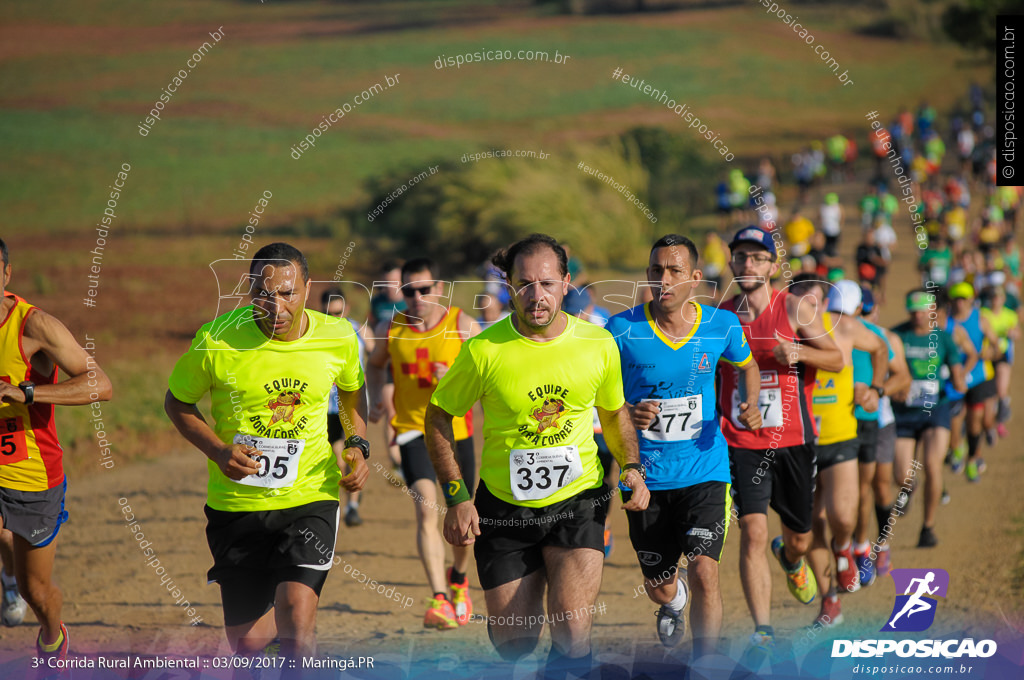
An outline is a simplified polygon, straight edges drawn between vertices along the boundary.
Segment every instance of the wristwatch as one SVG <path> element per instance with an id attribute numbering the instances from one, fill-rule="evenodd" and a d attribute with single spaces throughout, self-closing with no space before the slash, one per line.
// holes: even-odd
<path id="1" fill-rule="evenodd" d="M 351 435 L 345 441 L 345 448 L 349 448 L 356 447 L 361 449 L 364 459 L 368 459 L 370 455 L 370 445 L 369 441 L 357 435 Z"/>
<path id="2" fill-rule="evenodd" d="M 646 481 L 646 467 L 641 463 L 628 463 L 622 466 L 622 471 L 620 475 L 620 481 L 624 481 L 624 477 L 629 470 L 637 470 L 644 481 Z"/>
<path id="3" fill-rule="evenodd" d="M 30 405 L 34 403 L 34 393 L 35 383 L 28 381 L 23 381 L 18 386 L 22 391 L 25 397 L 25 404 Z"/>
<path id="4" fill-rule="evenodd" d="M 882 386 L 876 386 L 872 385 L 870 389 L 875 390 L 879 397 L 881 397 L 885 396 L 885 388 Z"/>

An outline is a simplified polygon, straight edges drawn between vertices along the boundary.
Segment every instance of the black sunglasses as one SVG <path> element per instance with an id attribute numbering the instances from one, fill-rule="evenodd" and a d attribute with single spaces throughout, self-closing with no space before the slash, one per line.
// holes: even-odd
<path id="1" fill-rule="evenodd" d="M 430 294 L 434 284 L 428 284 L 430 285 L 419 287 L 409 287 L 407 286 L 402 288 L 402 293 L 404 297 L 413 298 L 418 291 L 421 296 L 424 296 Z"/>

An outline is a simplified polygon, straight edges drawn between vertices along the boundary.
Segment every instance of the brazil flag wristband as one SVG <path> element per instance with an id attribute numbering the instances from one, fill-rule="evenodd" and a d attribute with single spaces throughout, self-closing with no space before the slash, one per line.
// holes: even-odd
<path id="1" fill-rule="evenodd" d="M 447 507 L 452 507 L 460 503 L 471 500 L 469 493 L 462 478 L 451 481 L 441 486 Z"/>

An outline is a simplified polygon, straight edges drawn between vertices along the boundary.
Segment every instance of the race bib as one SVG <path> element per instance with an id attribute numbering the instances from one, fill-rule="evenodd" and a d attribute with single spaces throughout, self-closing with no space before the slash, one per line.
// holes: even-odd
<path id="1" fill-rule="evenodd" d="M 660 400 L 660 412 L 646 430 L 639 432 L 645 439 L 663 441 L 678 441 L 695 439 L 700 436 L 703 421 L 702 414 L 702 393 L 691 396 Z"/>
<path id="2" fill-rule="evenodd" d="M 917 407 L 924 407 L 926 403 L 935 404 L 939 399 L 939 381 L 935 379 L 923 379 L 919 380 L 915 379 L 911 383 L 909 395 L 906 401 L 906 406 Z"/>
<path id="3" fill-rule="evenodd" d="M 20 417 L 5 418 L 0 425 L 0 465 L 15 463 L 27 459 L 28 453 L 24 428 Z"/>
<path id="4" fill-rule="evenodd" d="M 762 428 L 773 428 L 782 427 L 783 423 L 781 388 L 762 388 L 759 393 L 758 403 L 762 416 Z M 739 419 L 741 402 L 738 390 L 734 390 L 732 396 L 732 405 L 731 420 L 737 428 L 744 428 Z"/>
<path id="5" fill-rule="evenodd" d="M 540 500 L 552 495 L 583 475 L 582 463 L 576 445 L 570 445 L 535 449 L 512 449 L 510 453 L 510 484 L 513 496 L 516 500 L 525 501 Z"/>
<path id="6" fill-rule="evenodd" d="M 248 435 L 236 434 L 232 443 L 255 447 L 261 452 L 255 459 L 260 468 L 258 473 L 247 476 L 240 480 L 232 480 L 239 484 L 270 489 L 276 489 L 291 486 L 296 481 L 299 467 L 299 462 L 305 446 L 305 440 L 264 438 Z"/>

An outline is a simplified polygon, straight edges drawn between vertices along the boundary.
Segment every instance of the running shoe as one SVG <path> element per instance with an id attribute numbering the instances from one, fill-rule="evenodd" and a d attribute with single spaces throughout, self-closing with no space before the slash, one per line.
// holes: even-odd
<path id="1" fill-rule="evenodd" d="M 605 528 L 604 533 L 604 557 L 608 558 L 613 548 L 614 540 L 610 528 Z"/>
<path id="2" fill-rule="evenodd" d="M 824 628 L 830 628 L 841 624 L 843 620 L 839 598 L 834 594 L 823 598 L 820 611 L 818 616 L 815 620 L 815 624 L 817 624 Z"/>
<path id="3" fill-rule="evenodd" d="M 5 574 L 0 577 L 3 586 L 2 603 L 2 614 L 0 617 L 4 626 L 13 627 L 21 624 L 27 610 L 27 602 L 23 599 L 18 591 L 16 579 L 12 577 L 8 580 Z"/>
<path id="4" fill-rule="evenodd" d="M 452 605 L 444 595 L 440 595 L 429 600 L 429 606 L 424 618 L 424 627 L 442 630 L 458 628 L 459 626 L 455 610 Z"/>
<path id="5" fill-rule="evenodd" d="M 876 577 L 875 565 L 872 561 L 868 549 L 860 553 L 854 550 L 854 558 L 859 576 L 860 583 L 862 587 L 866 587 L 872 585 Z"/>
<path id="6" fill-rule="evenodd" d="M 816 579 L 812 571 L 808 568 L 803 557 L 793 571 L 786 569 L 784 561 L 783 550 L 784 546 L 782 537 L 778 536 L 772 541 L 771 550 L 786 573 L 788 589 L 797 600 L 804 604 L 810 604 L 814 600 L 817 589 Z"/>
<path id="7" fill-rule="evenodd" d="M 860 589 L 861 585 L 857 563 L 853 555 L 852 543 L 844 550 L 840 551 L 836 550 L 833 541 L 832 546 L 833 554 L 836 560 L 837 570 L 836 576 L 840 589 L 847 592 L 855 592 Z M 825 603 L 821 603 L 824 611 Z"/>
<path id="8" fill-rule="evenodd" d="M 972 460 L 967 463 L 965 473 L 967 481 L 972 482 L 976 482 L 980 481 L 980 472 L 978 462 L 974 460 Z"/>
<path id="9" fill-rule="evenodd" d="M 451 603 L 455 612 L 458 625 L 465 625 L 471 619 L 473 611 L 472 602 L 469 593 L 468 579 L 461 584 L 456 584 L 452 582 L 452 575 L 453 567 L 450 567 L 447 572 L 447 580 L 450 591 Z"/>
<path id="10" fill-rule="evenodd" d="M 344 518 L 345 525 L 349 527 L 360 526 L 363 522 L 363 521 L 359 514 L 357 506 L 350 506 L 347 507 Z"/>
<path id="11" fill-rule="evenodd" d="M 964 463 L 966 455 L 966 447 L 962 444 L 951 452 L 950 464 L 952 472 L 959 473 L 964 467 Z"/>
<path id="12" fill-rule="evenodd" d="M 978 473 L 983 475 L 987 469 L 987 465 L 984 459 L 980 458 L 977 458 L 977 465 Z"/>
<path id="13" fill-rule="evenodd" d="M 41 640 L 42 628 L 36 638 L 36 657 L 40 659 L 40 676 L 46 678 L 55 678 L 61 676 L 69 645 L 69 635 L 65 626 L 62 622 L 59 627 L 63 637 L 62 642 L 56 650 L 50 651 L 44 651 Z"/>
<path id="14" fill-rule="evenodd" d="M 944 487 L 941 494 L 940 499 L 940 505 L 948 505 L 951 501 L 951 497 L 947 489 Z"/>
<path id="15" fill-rule="evenodd" d="M 681 611 L 677 612 L 666 605 L 662 605 L 656 613 L 657 633 L 660 641 L 663 646 L 667 648 L 672 648 L 676 646 L 683 637 L 685 632 L 685 622 Z"/>
<path id="16" fill-rule="evenodd" d="M 987 428 L 984 433 L 986 441 L 989 447 L 994 447 L 997 437 L 997 433 L 995 428 Z"/>
<path id="17" fill-rule="evenodd" d="M 917 548 L 927 548 L 934 547 L 938 544 L 938 540 L 932 528 L 928 527 L 922 527 Z"/>
<path id="18" fill-rule="evenodd" d="M 996 427 L 997 433 L 1000 438 L 1005 438 L 1009 434 L 1004 423 L 998 423 Z"/>
<path id="19" fill-rule="evenodd" d="M 891 562 L 890 549 L 877 550 L 875 564 L 875 571 L 878 578 L 884 578 L 889 575 L 892 569 Z"/>

